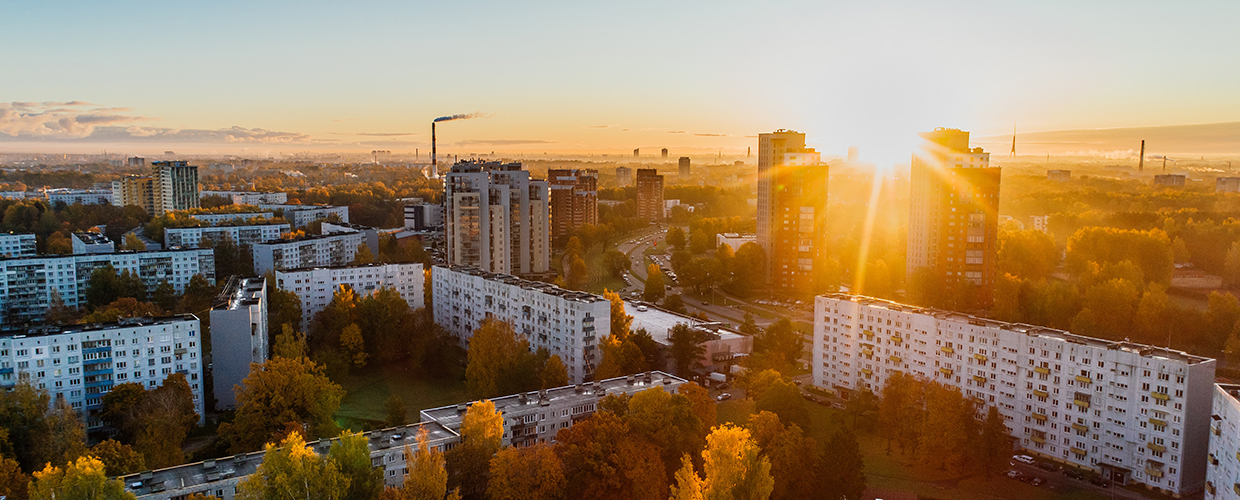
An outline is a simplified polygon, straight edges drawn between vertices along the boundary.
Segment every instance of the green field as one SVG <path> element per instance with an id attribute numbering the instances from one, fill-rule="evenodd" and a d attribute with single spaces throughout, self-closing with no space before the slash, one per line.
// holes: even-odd
<path id="1" fill-rule="evenodd" d="M 469 401 L 463 381 L 453 378 L 430 378 L 399 367 L 371 369 L 351 375 L 341 383 L 346 391 L 346 395 L 334 417 L 338 425 L 355 430 L 373 429 L 381 426 L 386 414 L 384 403 L 394 392 L 402 399 L 408 411 L 407 422 L 418 422 L 418 412 L 423 409 L 439 407 Z"/>

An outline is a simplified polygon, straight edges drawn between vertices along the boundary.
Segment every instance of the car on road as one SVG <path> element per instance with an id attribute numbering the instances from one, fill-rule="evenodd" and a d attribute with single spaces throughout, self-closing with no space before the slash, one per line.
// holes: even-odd
<path id="1" fill-rule="evenodd" d="M 1048 462 L 1039 462 L 1035 465 L 1039 468 L 1048 471 L 1056 471 L 1058 468 L 1058 466 L 1052 463 Z"/>
<path id="2" fill-rule="evenodd" d="M 1064 475 L 1072 479 L 1079 480 L 1084 480 L 1085 478 L 1084 474 L 1074 469 L 1065 469 Z"/>
<path id="3" fill-rule="evenodd" d="M 831 407 L 838 410 L 843 410 L 845 409 L 845 405 L 841 403 L 837 402 L 831 403 Z"/>
<path id="4" fill-rule="evenodd" d="M 1094 476 L 1089 479 L 1089 482 L 1094 485 L 1105 488 L 1109 486 L 1108 481 L 1103 478 L 1099 476 Z"/>
<path id="5" fill-rule="evenodd" d="M 731 399 L 732 395 L 729 393 L 721 393 L 716 397 L 717 401 L 725 401 Z"/>
<path id="6" fill-rule="evenodd" d="M 1023 455 L 1017 455 L 1013 456 L 1013 460 L 1021 463 L 1028 464 L 1034 464 L 1034 459 L 1030 456 L 1021 454 Z"/>
<path id="7" fill-rule="evenodd" d="M 1046 482 L 1047 481 L 1043 478 L 1039 477 L 1034 477 L 1030 482 L 1031 485 L 1036 486 L 1040 486 Z"/>
<path id="8" fill-rule="evenodd" d="M 1025 475 L 1019 471 L 1013 470 L 1008 470 L 1005 474 L 1005 476 L 1011 479 L 1016 479 L 1018 480 Z"/>
<path id="9" fill-rule="evenodd" d="M 642 305 L 640 305 L 636 307 L 639 312 L 645 312 L 648 310 L 647 306 Z"/>

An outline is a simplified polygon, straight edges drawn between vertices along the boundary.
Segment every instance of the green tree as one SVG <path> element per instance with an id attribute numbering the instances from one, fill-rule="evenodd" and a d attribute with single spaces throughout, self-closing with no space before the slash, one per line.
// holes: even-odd
<path id="1" fill-rule="evenodd" d="M 785 373 L 790 373 L 802 354 L 803 349 L 802 345 L 803 337 L 795 328 L 789 319 L 783 318 L 767 327 L 760 335 L 754 337 L 752 361 L 754 367 L 773 368 Z"/>
<path id="2" fill-rule="evenodd" d="M 561 462 L 549 445 L 541 444 L 529 447 L 517 448 L 511 447 L 502 449 L 490 460 L 490 479 L 487 491 L 487 498 L 494 500 L 526 500 L 530 499 L 551 500 L 564 499 L 566 483 Z"/>
<path id="3" fill-rule="evenodd" d="M 547 360 L 540 373 L 541 389 L 549 389 L 568 385 L 569 381 L 567 374 L 567 368 L 562 361 L 559 355 L 551 355 Z"/>
<path id="4" fill-rule="evenodd" d="M 143 456 L 131 447 L 114 440 L 110 439 L 100 442 L 89 449 L 88 455 L 96 457 L 104 463 L 106 475 L 110 477 L 120 476 L 147 470 Z"/>
<path id="5" fill-rule="evenodd" d="M 664 463 L 666 473 L 672 476 L 679 465 L 679 458 L 686 454 L 691 454 L 701 449 L 704 443 L 703 438 L 705 434 L 702 422 L 695 413 L 693 403 L 684 395 L 667 393 L 660 387 L 639 391 L 629 399 L 625 419 L 635 434 L 644 437 L 648 442 L 656 444 L 660 449 L 660 455 Z"/>
<path id="6" fill-rule="evenodd" d="M 96 269 L 91 273 L 86 290 L 86 299 L 91 308 L 103 307 L 122 297 L 124 292 L 121 285 L 119 276 L 114 268 L 110 264 Z"/>
<path id="7" fill-rule="evenodd" d="M 736 252 L 732 266 L 733 271 L 731 282 L 728 287 L 728 291 L 748 296 L 754 290 L 762 286 L 765 279 L 766 255 L 764 249 L 756 243 L 749 242 L 742 245 Z"/>
<path id="8" fill-rule="evenodd" d="M 705 354 L 705 348 L 702 334 L 685 323 L 679 323 L 674 325 L 669 335 L 671 356 L 675 363 L 677 375 L 684 377 L 690 377 L 701 365 L 701 360 Z"/>
<path id="9" fill-rule="evenodd" d="M 326 456 L 320 455 L 307 446 L 300 433 L 292 432 L 277 446 L 271 442 L 266 445 L 263 460 L 256 472 L 238 483 L 236 499 L 245 500 L 275 500 L 294 499 L 321 500 L 345 500 L 351 484 L 350 478 L 341 471 L 338 463 Z"/>
<path id="10" fill-rule="evenodd" d="M 68 464 L 86 453 L 86 432 L 84 423 L 80 419 L 76 410 L 63 398 L 57 398 L 45 419 L 47 437 L 43 444 L 45 448 L 41 454 L 54 464 Z"/>
<path id="11" fill-rule="evenodd" d="M 775 381 L 762 393 L 761 397 L 756 400 L 755 411 L 768 411 L 778 416 L 781 422 L 808 430 L 811 424 L 809 411 L 799 389 L 794 383 L 782 378 Z"/>
<path id="12" fill-rule="evenodd" d="M 172 311 L 176 308 L 177 296 L 176 292 L 172 284 L 166 280 L 162 280 L 152 294 L 152 302 L 164 311 Z"/>
<path id="13" fill-rule="evenodd" d="M 257 448 L 265 442 L 284 434 L 291 427 L 303 430 L 312 436 L 327 437 L 337 433 L 337 428 L 331 417 L 339 407 L 344 394 L 343 389 L 324 374 L 322 367 L 303 357 L 294 359 L 275 357 L 264 363 L 252 365 L 250 373 L 237 392 L 237 408 L 233 421 L 220 424 L 218 434 L 230 443 L 230 452 L 236 453 Z"/>
<path id="14" fill-rule="evenodd" d="M 988 407 L 986 418 L 981 425 L 980 448 L 977 458 L 983 472 L 987 478 L 1000 473 L 1007 467 L 1012 450 L 1011 438 L 1002 417 L 995 406 Z"/>
<path id="15" fill-rule="evenodd" d="M 328 457 L 338 468 L 341 475 L 347 479 L 348 488 L 342 498 L 349 499 L 375 499 L 384 488 L 383 468 L 374 467 L 371 462 L 369 442 L 365 434 L 345 431 L 340 434 L 339 438 L 333 441 L 328 453 Z"/>
<path id="16" fill-rule="evenodd" d="M 679 227 L 673 226 L 668 231 L 666 237 L 666 241 L 668 245 L 678 250 L 683 249 L 686 245 L 686 236 L 684 230 Z"/>
<path id="17" fill-rule="evenodd" d="M 589 282 L 590 278 L 589 269 L 582 255 L 578 254 L 567 254 L 563 257 L 568 261 L 568 270 L 566 278 L 567 288 L 574 290 L 584 290 L 585 285 Z"/>
<path id="18" fill-rule="evenodd" d="M 402 426 L 407 424 L 407 409 L 401 398 L 397 394 L 392 394 L 385 402 L 386 419 L 384 423 L 385 427 L 393 427 Z"/>
<path id="19" fill-rule="evenodd" d="M 368 244 L 362 243 L 364 244 L 359 244 L 356 250 L 352 265 L 363 265 L 373 263 L 375 262 L 375 257 Z"/>
<path id="20" fill-rule="evenodd" d="M 645 284 L 643 295 L 644 300 L 651 302 L 657 301 L 665 296 L 665 287 L 662 273 L 657 264 L 650 264 L 647 271 L 648 275 Z"/>
<path id="21" fill-rule="evenodd" d="M 816 480 L 813 461 L 806 457 L 817 457 L 817 445 L 813 439 L 805 436 L 801 428 L 794 424 L 785 427 L 776 415 L 769 412 L 760 412 L 751 416 L 746 428 L 750 430 L 755 443 L 771 462 L 771 473 L 775 482 L 771 499 L 790 499 L 811 498 L 815 496 Z"/>
<path id="22" fill-rule="evenodd" d="M 818 494 L 823 498 L 834 498 L 844 500 L 860 500 L 863 496 L 867 482 L 864 470 L 863 458 L 856 438 L 851 432 L 842 429 L 837 431 L 823 447 L 816 464 L 816 477 L 818 481 Z"/>
<path id="23" fill-rule="evenodd" d="M 36 500 L 80 499 L 103 500 L 134 500 L 135 495 L 124 490 L 124 484 L 119 480 L 110 480 L 105 474 L 105 466 L 99 459 L 89 456 L 82 456 L 69 463 L 62 469 L 49 464 L 43 470 L 34 472 L 32 481 L 29 488 L 29 499 Z"/>
<path id="24" fill-rule="evenodd" d="M 280 327 L 287 324 L 295 328 L 301 328 L 302 318 L 301 300 L 295 292 L 277 288 L 273 272 L 266 275 L 267 283 L 267 299 L 268 303 L 267 314 L 268 326 L 270 330 L 279 331 Z"/>
<path id="25" fill-rule="evenodd" d="M 617 278 L 623 277 L 624 273 L 630 270 L 630 262 L 628 256 L 618 250 L 607 250 L 603 256 L 603 265 L 610 275 Z"/>

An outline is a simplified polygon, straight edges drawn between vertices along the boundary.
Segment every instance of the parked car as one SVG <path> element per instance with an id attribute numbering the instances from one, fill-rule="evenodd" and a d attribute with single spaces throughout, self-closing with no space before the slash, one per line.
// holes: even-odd
<path id="1" fill-rule="evenodd" d="M 1015 470 L 1009 470 L 1004 474 L 1009 478 L 1013 479 L 1017 479 L 1019 480 L 1023 475 L 1024 474 L 1020 472 Z"/>
<path id="2" fill-rule="evenodd" d="M 1030 482 L 1031 485 L 1036 486 L 1040 486 L 1046 482 L 1044 478 L 1038 477 L 1034 477 Z"/>
<path id="3" fill-rule="evenodd" d="M 835 402 L 831 404 L 832 408 L 839 410 L 844 410 L 845 408 L 844 404 L 837 402 Z"/>
<path id="4" fill-rule="evenodd" d="M 1075 469 L 1067 469 L 1064 471 L 1064 475 L 1072 479 L 1079 480 L 1084 480 L 1085 478 L 1084 474 L 1079 471 Z"/>
<path id="5" fill-rule="evenodd" d="M 1039 462 L 1035 465 L 1039 468 L 1048 471 L 1056 471 L 1059 467 L 1053 463 L 1047 462 Z"/>
<path id="6" fill-rule="evenodd" d="M 1094 485 L 1106 488 L 1109 484 L 1107 480 L 1102 477 L 1098 476 L 1094 476 L 1089 479 L 1089 482 Z"/>
<path id="7" fill-rule="evenodd" d="M 726 383 L 720 383 L 715 387 L 719 390 L 726 390 L 730 389 L 730 385 L 729 384 L 725 382 Z"/>
<path id="8" fill-rule="evenodd" d="M 732 395 L 729 393 L 721 393 L 716 397 L 717 401 L 725 401 L 731 399 Z"/>
<path id="9" fill-rule="evenodd" d="M 1034 459 L 1030 456 L 1021 454 L 1023 455 L 1017 455 L 1013 456 L 1013 460 L 1021 463 L 1028 464 L 1034 464 Z"/>

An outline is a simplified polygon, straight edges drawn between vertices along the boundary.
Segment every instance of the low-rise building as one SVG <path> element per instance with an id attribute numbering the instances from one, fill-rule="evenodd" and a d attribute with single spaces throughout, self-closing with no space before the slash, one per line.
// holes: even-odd
<path id="1" fill-rule="evenodd" d="M 505 446 L 521 447 L 553 443 L 558 432 L 588 418 L 596 412 L 598 402 L 608 395 L 632 395 L 644 390 L 659 388 L 674 394 L 686 380 L 663 372 L 653 371 L 632 375 L 491 399 L 496 409 L 503 417 L 504 432 L 501 443 Z M 436 423 L 459 433 L 461 421 L 470 406 L 477 402 L 472 402 L 424 410 L 420 411 L 420 420 L 425 423 Z"/>
<path id="2" fill-rule="evenodd" d="M 240 222 L 249 221 L 256 218 L 260 218 L 269 220 L 273 218 L 273 212 L 243 212 L 241 213 L 200 213 L 190 214 L 189 217 L 196 219 L 208 224 L 216 225 L 226 223 Z"/>
<path id="3" fill-rule="evenodd" d="M 314 221 L 327 218 L 333 215 L 339 216 L 340 222 L 349 223 L 349 212 L 347 206 L 307 205 L 263 204 L 258 204 L 261 210 L 282 211 L 284 217 L 295 229 L 304 227 Z"/>
<path id="4" fill-rule="evenodd" d="M 6 258 L 21 257 L 25 257 L 37 255 L 37 240 L 36 235 L 32 234 L 8 233 L 0 233 L 0 253 Z"/>
<path id="5" fill-rule="evenodd" d="M 211 284 L 215 281 L 214 256 L 212 249 L 177 249 L 179 250 L 104 253 L 57 256 L 39 256 L 8 259 L 0 259 L 0 325 L 10 327 L 42 323 L 45 315 L 57 296 L 66 306 L 75 307 L 85 304 L 87 290 L 92 273 L 97 269 L 110 265 L 119 273 L 126 271 L 136 274 L 151 292 L 163 281 L 168 281 L 180 294 L 195 274 L 202 274 Z"/>
<path id="6" fill-rule="evenodd" d="M 1047 170 L 1047 180 L 1054 182 L 1069 182 L 1071 179 L 1071 170 Z"/>
<path id="7" fill-rule="evenodd" d="M 727 245 L 732 249 L 734 253 L 742 246 L 746 243 L 757 243 L 757 236 L 754 234 L 720 233 L 716 235 L 716 246 Z"/>
<path id="8" fill-rule="evenodd" d="M 271 224 L 231 225 L 197 227 L 165 228 L 165 244 L 170 247 L 179 246 L 185 248 L 199 248 L 206 242 L 217 243 L 229 239 L 240 246 L 250 246 L 258 243 L 280 239 L 281 235 L 290 231 L 290 225 L 286 223 L 275 223 Z"/>
<path id="9" fill-rule="evenodd" d="M 404 205 L 404 227 L 410 229 L 419 231 L 442 226 L 444 222 L 443 206 L 438 204 L 417 203 Z"/>
<path id="10" fill-rule="evenodd" d="M 55 188 L 53 189 L 47 189 L 43 192 L 49 203 L 53 205 L 58 202 L 63 202 L 68 205 L 80 204 L 85 205 L 103 205 L 112 204 L 113 192 L 111 189 L 79 189 Z"/>
<path id="11" fill-rule="evenodd" d="M 264 275 L 269 271 L 313 267 L 328 267 L 349 265 L 354 259 L 359 246 L 365 243 L 365 235 L 361 232 L 341 232 L 333 234 L 302 236 L 291 238 L 274 240 L 253 244 L 254 269 L 257 274 Z"/>
<path id="12" fill-rule="evenodd" d="M 77 232 L 72 235 L 71 242 L 73 254 L 86 254 L 109 253 L 115 252 L 115 243 L 102 234 L 93 232 Z"/>
<path id="13" fill-rule="evenodd" d="M 1185 186 L 1186 180 L 1186 176 L 1181 174 L 1162 174 L 1154 176 L 1154 185 L 1165 187 L 1181 187 Z"/>
<path id="14" fill-rule="evenodd" d="M 377 257 L 379 253 L 379 232 L 376 228 L 344 222 L 340 223 L 334 223 L 324 222 L 321 226 L 321 234 L 326 235 L 353 233 L 360 233 L 362 236 L 362 243 L 366 245 L 373 256 Z"/>
<path id="15" fill-rule="evenodd" d="M 210 312 L 211 374 L 214 385 L 215 409 L 220 410 L 236 408 L 236 398 L 233 388 L 241 385 L 250 372 L 250 363 L 264 363 L 268 358 L 267 292 L 265 279 L 258 277 L 251 278 L 231 277 L 217 298 Z"/>
<path id="16" fill-rule="evenodd" d="M 716 372 L 728 374 L 738 358 L 745 357 L 752 353 L 753 338 L 724 327 L 721 323 L 705 321 L 662 309 L 648 303 L 624 301 L 625 313 L 633 318 L 629 329 L 633 332 L 643 328 L 660 345 L 665 362 L 672 359 L 668 352 L 672 345 L 671 334 L 674 327 L 679 324 L 684 324 L 700 334 L 705 339 L 702 345 L 705 349 L 700 364 L 704 373 Z M 695 374 L 675 373 L 685 378 L 692 378 Z M 673 363 L 664 363 L 674 371 Z"/>
<path id="17" fill-rule="evenodd" d="M 310 321 L 331 302 L 336 288 L 342 285 L 347 285 L 360 295 L 372 293 L 383 288 L 392 288 L 408 303 L 412 311 L 424 307 L 425 274 L 421 263 L 398 263 L 394 264 L 371 264 L 352 266 L 322 267 L 275 271 L 276 286 L 282 290 L 291 291 L 297 294 L 302 304 L 302 331 L 308 331 Z"/>
<path id="18" fill-rule="evenodd" d="M 157 470 L 121 476 L 127 491 L 134 494 L 139 500 L 168 500 L 183 499 L 196 493 L 225 500 L 233 500 L 237 495 L 237 485 L 255 472 L 266 454 L 260 450 Z M 459 442 L 460 435 L 436 422 L 424 422 L 363 433 L 369 442 L 371 465 L 381 470 L 385 487 L 400 487 L 409 468 L 404 455 L 407 446 L 411 450 L 418 446 L 417 437 L 423 430 L 427 432 L 428 447 L 443 452 Z M 306 448 L 325 456 L 339 437 L 308 442 Z"/>
<path id="19" fill-rule="evenodd" d="M 552 354 L 559 356 L 567 368 L 569 380 L 579 383 L 589 379 L 601 357 L 597 341 L 608 336 L 610 331 L 610 303 L 600 296 L 583 292 L 565 290 L 548 283 L 526 280 L 511 275 L 488 273 L 475 268 L 458 266 L 448 267 L 436 265 L 432 270 L 432 291 L 435 322 L 456 336 L 463 347 L 468 348 L 470 338 L 484 319 L 493 318 L 511 323 L 517 334 L 526 336 L 532 349 L 545 348 Z"/>
<path id="20" fill-rule="evenodd" d="M 1092 338 L 1050 328 L 994 321 L 954 312 L 920 308 L 877 299 L 839 294 L 816 297 L 812 369 L 814 385 L 846 394 L 864 390 L 879 393 L 890 375 L 898 372 L 959 389 L 965 397 L 997 409 L 1020 446 L 1034 454 L 1099 472 L 1118 484 L 1136 483 L 1175 495 L 1191 494 L 1204 488 L 1215 366 L 1215 360 L 1161 347 Z"/>
<path id="21" fill-rule="evenodd" d="M 1240 192 L 1240 177 L 1218 177 L 1216 180 L 1216 192 Z"/>
<path id="22" fill-rule="evenodd" d="M 0 332 L 0 389 L 9 390 L 20 380 L 27 380 L 37 388 L 46 391 L 54 399 L 63 399 L 80 412 L 89 432 L 103 431 L 106 425 L 99 414 L 103 396 L 117 383 L 137 383 L 148 389 L 158 387 L 173 373 L 183 374 L 191 388 L 195 410 L 204 422 L 203 375 L 200 321 L 193 314 L 157 318 L 141 317 L 123 319 L 117 322 L 43 327 Z"/>

